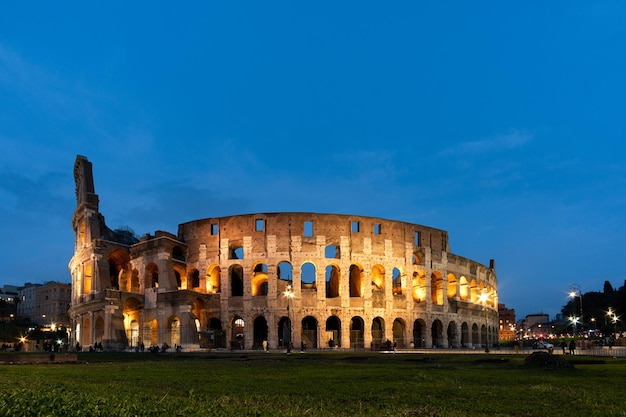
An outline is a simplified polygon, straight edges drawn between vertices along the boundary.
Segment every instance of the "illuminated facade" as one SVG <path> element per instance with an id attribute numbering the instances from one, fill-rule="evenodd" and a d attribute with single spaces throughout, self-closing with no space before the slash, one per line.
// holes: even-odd
<path id="1" fill-rule="evenodd" d="M 139 345 L 181 345 L 186 349 L 213 348 L 260 349 L 265 339 L 271 349 L 287 346 L 289 340 L 298 350 L 303 342 L 308 349 L 335 347 L 347 349 L 378 349 L 395 342 L 398 348 L 477 347 L 498 341 L 497 284 L 494 261 L 487 266 L 451 253 L 446 231 L 420 225 L 363 216 L 310 213 L 262 213 L 203 219 L 180 224 L 176 235 L 161 231 L 137 239 L 129 230 L 110 230 L 98 210 L 99 201 L 94 189 L 91 162 L 78 155 L 74 170 L 77 204 L 72 223 L 76 238 L 74 255 L 69 263 L 72 280 L 72 300 L 70 312 L 74 341 L 84 346 L 100 343 L 108 350 L 133 349 Z"/>

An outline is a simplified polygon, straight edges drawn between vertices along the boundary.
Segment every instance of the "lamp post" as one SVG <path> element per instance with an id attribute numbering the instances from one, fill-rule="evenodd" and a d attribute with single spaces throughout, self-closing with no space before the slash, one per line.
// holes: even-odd
<path id="1" fill-rule="evenodd" d="M 578 295 L 580 300 L 580 311 L 581 331 L 583 328 L 584 323 L 583 308 L 583 300 L 582 291 L 580 285 L 576 284 L 571 284 L 570 286 L 570 290 L 569 295 L 572 299 L 573 300 L 575 299 L 576 295 Z M 575 301 L 573 301 L 574 303 L 574 311 L 575 309 Z"/>
<path id="2" fill-rule="evenodd" d="M 613 324 L 613 337 L 615 340 L 616 336 L 616 326 L 618 319 L 619 321 L 619 316 L 617 316 L 615 310 L 614 312 L 610 306 L 609 309 L 607 313 L 607 316 L 610 317 L 611 321 Z"/>
<path id="3" fill-rule="evenodd" d="M 488 333 L 488 329 L 487 308 L 487 302 L 488 296 L 487 292 L 483 291 L 479 298 L 479 299 L 483 305 L 483 307 L 485 314 L 485 353 L 489 353 L 490 352 L 489 348 Z"/>
<path id="4" fill-rule="evenodd" d="M 291 285 L 289 284 L 283 294 L 284 297 L 287 298 L 287 308 L 288 318 L 287 323 L 288 327 L 287 350 L 288 355 L 291 351 L 292 329 L 290 314 L 290 300 L 294 298 L 295 294 L 294 293 Z"/>

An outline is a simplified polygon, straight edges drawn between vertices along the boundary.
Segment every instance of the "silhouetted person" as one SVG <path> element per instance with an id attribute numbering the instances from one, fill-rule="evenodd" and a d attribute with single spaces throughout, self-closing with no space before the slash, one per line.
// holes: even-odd
<path id="1" fill-rule="evenodd" d="M 570 355 L 575 355 L 576 346 L 576 342 L 572 339 L 569 345 L 569 349 Z"/>

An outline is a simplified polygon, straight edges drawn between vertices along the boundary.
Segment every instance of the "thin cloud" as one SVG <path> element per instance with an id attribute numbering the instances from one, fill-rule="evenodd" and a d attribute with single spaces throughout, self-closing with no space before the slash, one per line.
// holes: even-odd
<path id="1" fill-rule="evenodd" d="M 526 145 L 533 139 L 533 135 L 525 131 L 514 131 L 508 134 L 501 135 L 491 138 L 475 141 L 461 143 L 457 146 L 448 148 L 439 153 L 444 156 L 471 154 L 480 154 L 504 151 L 521 147 Z"/>

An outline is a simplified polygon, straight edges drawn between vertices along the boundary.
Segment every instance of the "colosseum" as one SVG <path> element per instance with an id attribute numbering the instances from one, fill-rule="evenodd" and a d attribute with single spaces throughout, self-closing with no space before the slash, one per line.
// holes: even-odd
<path id="1" fill-rule="evenodd" d="M 248 214 L 191 221 L 179 225 L 177 234 L 160 231 L 137 238 L 129 228 L 113 230 L 106 226 L 94 188 L 92 165 L 85 157 L 78 155 L 74 167 L 77 205 L 72 221 L 75 238 L 74 254 L 69 263 L 72 280 L 72 301 L 69 313 L 72 323 L 72 343 L 82 347 L 97 346 L 107 350 L 133 350 L 166 345 L 187 350 L 218 349 L 261 349 L 265 342 L 273 350 L 305 347 L 309 349 L 385 349 L 393 343 L 398 349 L 439 348 L 485 348 L 497 341 L 498 320 L 495 263 L 492 259 L 488 266 L 451 253 L 447 231 L 426 226 L 365 216 L 297 212 Z"/>

